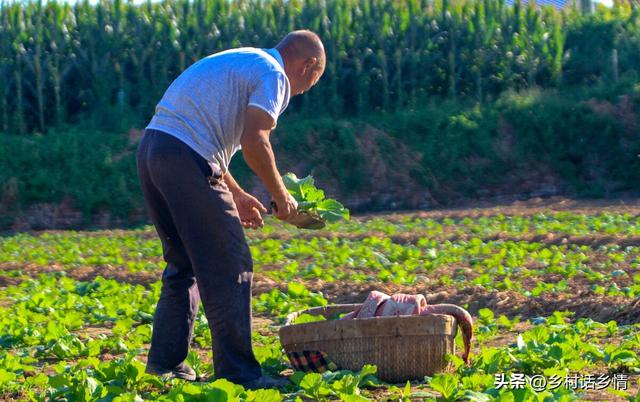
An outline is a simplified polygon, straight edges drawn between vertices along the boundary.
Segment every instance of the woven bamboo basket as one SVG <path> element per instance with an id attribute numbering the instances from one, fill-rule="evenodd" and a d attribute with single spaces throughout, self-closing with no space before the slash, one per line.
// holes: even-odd
<path id="1" fill-rule="evenodd" d="M 360 304 L 343 304 L 308 309 L 290 314 L 287 319 L 287 324 L 279 329 L 280 341 L 289 357 L 292 352 L 321 351 L 341 369 L 360 370 L 364 364 L 375 364 L 378 368 L 377 376 L 386 382 L 395 383 L 405 382 L 409 380 L 421 380 L 426 376 L 449 370 L 451 366 L 445 359 L 445 353 L 455 353 L 455 338 L 457 331 L 457 322 L 452 316 L 445 315 L 379 317 L 350 320 L 330 320 L 337 315 L 354 311 Z M 293 321 L 303 313 L 314 315 L 324 315 L 329 321 L 323 321 L 292 325 Z"/>

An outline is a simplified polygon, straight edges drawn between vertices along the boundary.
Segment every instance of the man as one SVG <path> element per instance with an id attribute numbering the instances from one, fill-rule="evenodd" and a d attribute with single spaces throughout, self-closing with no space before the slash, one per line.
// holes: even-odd
<path id="1" fill-rule="evenodd" d="M 137 167 L 147 209 L 162 243 L 164 260 L 167 264 L 162 276 L 162 289 L 155 316 L 151 344 L 148 356 L 147 373 L 196 380 L 196 373 L 185 363 L 200 299 L 211 330 L 215 378 L 224 378 L 249 388 L 281 387 L 289 382 L 285 379 L 263 376 L 253 353 L 251 342 L 251 291 L 253 263 L 242 227 L 257 228 L 263 225 L 261 214 L 267 211 L 260 202 L 241 188 L 228 170 L 230 158 L 240 148 L 248 165 L 257 174 L 271 194 L 276 206 L 276 218 L 286 220 L 296 216 L 297 204 L 287 191 L 279 174 L 269 140 L 270 133 L 276 126 L 278 117 L 288 105 L 290 96 L 300 95 L 317 83 L 325 68 L 324 48 L 318 35 L 306 30 L 290 32 L 274 49 L 244 48 L 232 49 L 206 57 L 185 70 L 170 86 L 159 103 L 137 150 Z"/>

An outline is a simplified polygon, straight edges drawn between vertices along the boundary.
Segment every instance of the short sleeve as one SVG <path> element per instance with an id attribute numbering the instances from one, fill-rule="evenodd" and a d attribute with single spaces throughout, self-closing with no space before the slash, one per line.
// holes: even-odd
<path id="1" fill-rule="evenodd" d="M 258 80 L 257 84 L 250 96 L 248 105 L 258 107 L 266 112 L 277 122 L 278 117 L 286 106 L 288 87 L 287 77 L 282 72 L 276 71 L 272 71 L 262 75 Z"/>

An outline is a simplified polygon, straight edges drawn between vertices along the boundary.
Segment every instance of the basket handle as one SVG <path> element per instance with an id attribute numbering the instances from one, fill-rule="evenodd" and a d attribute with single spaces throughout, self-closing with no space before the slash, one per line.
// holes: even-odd
<path id="1" fill-rule="evenodd" d="M 301 312 L 299 311 L 295 312 L 293 312 L 288 314 L 286 318 L 285 323 L 284 325 L 289 326 L 287 325 L 292 325 L 294 320 L 300 316 Z"/>

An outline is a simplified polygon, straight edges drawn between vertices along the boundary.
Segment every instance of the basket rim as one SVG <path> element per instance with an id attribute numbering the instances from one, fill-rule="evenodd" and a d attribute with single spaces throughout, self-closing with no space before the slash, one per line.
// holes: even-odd
<path id="1" fill-rule="evenodd" d="M 455 318 L 449 315 L 441 314 L 421 315 L 385 316 L 348 320 L 330 320 L 304 323 L 300 324 L 286 324 L 279 328 L 279 336 L 283 344 L 334 339 L 342 339 L 384 337 L 433 335 L 440 336 L 457 336 L 458 327 Z M 322 306 L 326 308 L 315 308 L 314 313 L 321 313 L 335 306 Z M 290 317 L 296 318 L 299 313 L 305 312 L 311 309 L 306 309 L 299 312 L 291 313 Z M 346 305 L 336 305 L 341 307 Z"/>
<path id="2" fill-rule="evenodd" d="M 447 321 L 453 321 L 456 319 L 450 315 L 444 314 L 437 314 L 433 314 L 425 315 L 424 316 L 418 315 L 411 315 L 389 316 L 379 316 L 363 318 L 358 318 L 356 322 L 363 322 L 381 320 L 379 321 L 388 320 L 396 320 L 401 319 L 405 321 L 409 319 L 414 320 L 420 320 L 437 318 L 441 318 Z M 318 325 L 322 325 L 328 322 L 352 322 L 356 320 L 326 320 L 324 321 L 319 321 L 297 324 L 284 324 L 279 328 L 286 328 L 297 327 L 295 328 L 312 327 Z"/>
<path id="3" fill-rule="evenodd" d="M 322 306 L 317 306 L 293 312 L 287 315 L 285 323 L 280 327 L 282 328 L 295 326 L 299 328 L 304 325 L 327 323 L 327 321 L 336 321 L 347 322 L 352 320 L 333 320 L 321 321 L 297 324 L 292 323 L 297 317 L 303 314 L 311 312 L 319 312 L 334 308 L 334 309 L 341 308 L 351 308 L 355 309 L 361 305 L 361 303 L 356 303 L 352 304 L 338 304 Z M 447 314 L 440 314 L 432 313 L 434 314 L 422 315 L 405 315 L 383 316 L 379 316 L 363 318 L 357 318 L 358 322 L 361 322 L 369 320 L 394 319 L 421 318 L 431 317 L 444 318 L 447 320 L 455 320 L 455 318 Z"/>

